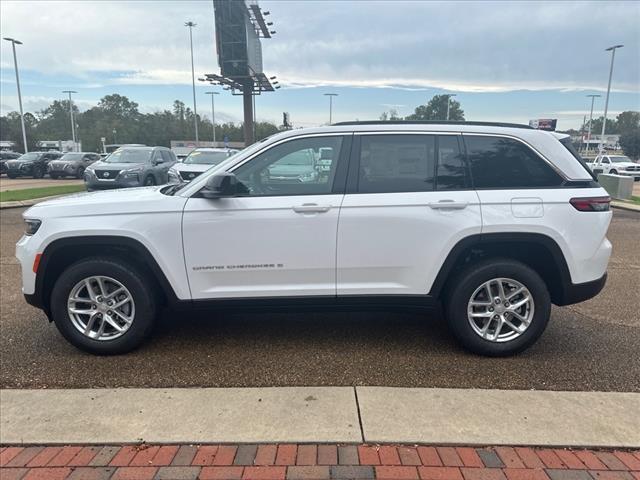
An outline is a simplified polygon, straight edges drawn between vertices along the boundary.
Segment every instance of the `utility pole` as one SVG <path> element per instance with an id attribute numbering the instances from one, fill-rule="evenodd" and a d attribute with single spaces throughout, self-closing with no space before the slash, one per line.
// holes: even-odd
<path id="1" fill-rule="evenodd" d="M 212 121 L 213 139 L 214 145 L 216 141 L 215 119 L 215 109 L 214 96 L 219 94 L 219 92 L 210 91 L 204 93 L 211 96 Z"/>
<path id="2" fill-rule="evenodd" d="M 76 145 L 75 124 L 73 112 L 73 107 L 71 95 L 77 93 L 76 91 L 67 90 L 62 92 L 63 93 L 68 93 L 69 99 L 69 106 L 71 122 L 72 134 L 73 147 L 73 151 L 76 151 Z"/>
<path id="3" fill-rule="evenodd" d="M 193 51 L 192 30 L 197 24 L 191 21 L 189 21 L 183 24 L 189 28 L 191 60 L 192 80 L 193 99 L 194 113 L 195 134 L 195 138 L 196 146 L 199 146 L 198 126 L 196 102 L 195 83 L 194 66 Z"/>
<path id="4" fill-rule="evenodd" d="M 458 96 L 455 94 L 451 94 L 447 95 L 447 106 L 446 121 L 449 121 L 450 113 L 450 101 L 451 97 Z"/>
<path id="5" fill-rule="evenodd" d="M 600 97 L 602 96 L 598 94 L 592 94 L 590 95 L 586 95 L 587 97 L 591 97 L 591 105 L 589 121 L 589 125 L 587 139 L 587 144 L 586 151 L 588 154 L 590 145 L 592 126 L 592 122 L 594 103 L 595 98 Z"/>
<path id="6" fill-rule="evenodd" d="M 623 47 L 625 45 L 619 44 L 608 48 L 604 51 L 610 51 L 612 52 L 610 68 L 608 84 L 605 103 L 604 116 L 599 147 L 600 154 L 604 149 L 604 137 L 606 129 L 606 124 L 609 98 L 612 79 L 612 75 L 614 63 L 616 49 Z"/>
<path id="7" fill-rule="evenodd" d="M 332 123 L 332 103 L 333 97 L 335 97 L 339 95 L 335 93 L 324 93 L 324 95 L 329 97 L 329 125 L 333 124 Z"/>
<path id="8" fill-rule="evenodd" d="M 18 68 L 15 44 L 22 45 L 21 41 L 8 37 L 4 37 L 4 40 L 11 42 L 12 44 L 13 55 L 17 89 L 19 104 L 22 132 L 23 139 L 24 153 L 28 153 L 28 147 L 27 143 L 22 102 Z"/>

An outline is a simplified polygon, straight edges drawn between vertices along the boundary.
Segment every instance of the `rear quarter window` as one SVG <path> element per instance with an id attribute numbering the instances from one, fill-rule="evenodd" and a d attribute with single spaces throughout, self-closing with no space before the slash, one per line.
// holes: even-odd
<path id="1" fill-rule="evenodd" d="M 548 164 L 526 145 L 515 139 L 503 137 L 464 135 L 464 139 L 474 187 L 480 189 L 545 188 L 562 185 L 563 179 Z"/>

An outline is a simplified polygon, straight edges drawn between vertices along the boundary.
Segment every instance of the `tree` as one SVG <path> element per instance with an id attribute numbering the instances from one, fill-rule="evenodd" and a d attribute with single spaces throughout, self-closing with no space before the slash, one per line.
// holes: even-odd
<path id="1" fill-rule="evenodd" d="M 603 116 L 593 119 L 591 131 L 592 132 L 592 136 L 601 134 L 603 121 L 604 117 Z M 609 134 L 613 135 L 619 133 L 617 123 L 614 119 L 608 118 L 607 119 L 605 135 Z M 588 120 L 585 130 L 588 132 Z"/>
<path id="2" fill-rule="evenodd" d="M 459 102 L 451 98 L 447 95 L 435 95 L 427 104 L 416 107 L 414 114 L 410 115 L 405 118 L 408 120 L 446 120 L 447 116 L 447 103 L 450 102 L 449 109 L 449 120 L 454 121 L 465 121 L 464 113 Z"/>
<path id="3" fill-rule="evenodd" d="M 20 113 L 14 111 L 0 118 L 0 140 L 15 142 L 15 151 L 20 152 L 25 152 L 23 141 Z M 24 115 L 25 128 L 27 140 L 27 144 L 29 151 L 33 151 L 37 150 L 37 145 L 38 139 L 36 129 L 38 124 L 37 119 L 33 114 L 26 112 Z"/>
<path id="4" fill-rule="evenodd" d="M 398 115 L 398 111 L 395 109 L 390 109 L 388 112 L 386 111 L 382 113 L 379 117 L 381 121 L 398 121 L 403 119 Z"/>
<path id="5" fill-rule="evenodd" d="M 640 128 L 636 129 L 625 133 L 620 136 L 619 143 L 625 154 L 634 160 L 638 160 L 640 157 Z"/>
<path id="6" fill-rule="evenodd" d="M 618 115 L 616 119 L 617 129 L 618 133 L 622 134 L 629 133 L 635 131 L 640 130 L 640 112 L 634 111 L 624 111 Z"/>

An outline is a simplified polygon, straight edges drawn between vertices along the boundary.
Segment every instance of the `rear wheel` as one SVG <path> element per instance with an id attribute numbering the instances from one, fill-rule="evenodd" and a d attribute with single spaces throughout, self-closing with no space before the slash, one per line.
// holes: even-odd
<path id="1" fill-rule="evenodd" d="M 83 179 L 84 175 L 84 171 L 85 171 L 84 167 L 78 167 L 76 174 L 76 178 L 81 179 Z"/>
<path id="2" fill-rule="evenodd" d="M 55 283 L 51 297 L 51 310 L 56 327 L 67 340 L 79 349 L 95 354 L 106 355 L 126 353 L 138 347 L 150 335 L 156 317 L 157 301 L 149 286 L 149 282 L 142 273 L 128 263 L 116 258 L 97 257 L 82 260 L 72 265 L 63 272 Z"/>
<path id="3" fill-rule="evenodd" d="M 531 268 L 519 262 L 507 259 L 493 259 L 472 266 L 460 273 L 452 283 L 452 288 L 445 303 L 447 320 L 453 334 L 466 349 L 478 354 L 490 356 L 505 356 L 515 354 L 531 346 L 543 333 L 549 320 L 551 304 L 549 292 L 542 278 Z"/>

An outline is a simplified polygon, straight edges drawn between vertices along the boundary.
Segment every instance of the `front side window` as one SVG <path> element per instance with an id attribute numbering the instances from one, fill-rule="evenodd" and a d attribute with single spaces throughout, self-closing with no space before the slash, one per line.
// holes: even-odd
<path id="1" fill-rule="evenodd" d="M 239 181 L 247 187 L 250 196 L 301 195 L 327 194 L 331 193 L 342 143 L 342 136 L 334 137 L 314 137 L 291 140 L 276 146 L 257 156 L 233 171 Z"/>
<path id="2" fill-rule="evenodd" d="M 170 151 L 162 150 L 161 153 L 162 157 L 164 162 L 173 162 L 174 160 L 174 159 L 171 152 Z"/>
<path id="3" fill-rule="evenodd" d="M 475 188 L 484 189 L 544 188 L 545 187 L 560 186 L 563 180 L 549 165 L 526 145 L 514 139 L 501 137 L 464 135 L 464 139 L 467 150 L 467 155 Z"/>
<path id="4" fill-rule="evenodd" d="M 382 193 L 432 191 L 434 187 L 435 155 L 435 137 L 431 135 L 362 135 L 361 140 L 358 189 L 359 193 Z"/>

